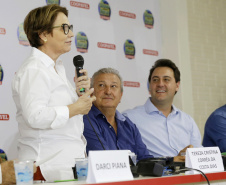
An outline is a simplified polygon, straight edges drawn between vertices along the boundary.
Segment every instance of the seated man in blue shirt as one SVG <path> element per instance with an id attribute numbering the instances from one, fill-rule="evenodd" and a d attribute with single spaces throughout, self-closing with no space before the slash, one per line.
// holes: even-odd
<path id="1" fill-rule="evenodd" d="M 175 95 L 179 89 L 180 81 L 180 72 L 176 65 L 171 61 L 167 59 L 160 59 L 155 62 L 153 67 L 151 68 L 148 80 L 149 82 L 149 92 L 151 96 L 147 99 L 146 103 L 142 106 L 135 107 L 134 109 L 125 111 L 123 114 L 127 117 L 134 123 L 135 123 L 141 134 L 143 142 L 145 143 L 149 151 L 149 154 L 155 157 L 170 156 L 177 156 L 174 158 L 179 158 L 182 160 L 181 154 L 185 152 L 188 147 L 201 147 L 201 136 L 198 128 L 195 122 L 190 116 L 176 108 L 172 103 Z"/>
<path id="2" fill-rule="evenodd" d="M 87 141 L 87 155 L 90 150 L 129 150 L 137 155 L 138 160 L 146 158 L 151 158 L 146 147 L 141 138 L 141 136 L 135 124 L 132 123 L 128 118 L 124 117 L 121 113 L 116 110 L 117 107 L 120 102 L 123 92 L 123 84 L 122 79 L 119 74 L 117 70 L 110 68 L 104 68 L 97 71 L 93 76 L 91 82 L 91 87 L 94 87 L 94 95 L 96 96 L 96 100 L 93 105 L 89 113 L 83 117 L 84 123 L 84 135 Z"/>
<path id="3" fill-rule="evenodd" d="M 226 105 L 223 106 L 215 110 L 209 117 L 206 123 L 205 128 L 204 136 L 203 141 L 203 146 L 206 147 L 218 146 L 221 152 L 226 152 Z"/>

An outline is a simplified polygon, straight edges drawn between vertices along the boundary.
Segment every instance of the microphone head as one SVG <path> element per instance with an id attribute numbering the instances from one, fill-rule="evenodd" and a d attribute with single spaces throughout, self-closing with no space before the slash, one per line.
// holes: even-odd
<path id="1" fill-rule="evenodd" d="M 84 63 L 84 60 L 82 56 L 80 55 L 78 55 L 73 58 L 73 63 L 75 67 L 83 67 Z"/>

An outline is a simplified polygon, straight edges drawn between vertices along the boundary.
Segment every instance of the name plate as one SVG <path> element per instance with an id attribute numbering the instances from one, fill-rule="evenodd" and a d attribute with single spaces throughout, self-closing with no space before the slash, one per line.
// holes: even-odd
<path id="1" fill-rule="evenodd" d="M 129 159 L 127 150 L 106 150 L 102 151 L 89 151 L 88 164 L 88 173 L 86 182 L 88 183 L 92 183 L 111 182 L 120 181 L 133 180 L 133 177 L 130 168 Z"/>
<path id="2" fill-rule="evenodd" d="M 219 172 L 224 171 L 224 168 L 221 153 L 219 149 L 219 147 L 205 147 L 201 148 L 188 148 L 186 151 L 185 167 L 192 168 L 200 170 L 205 173 L 214 172 Z M 186 172 L 186 174 L 199 174 L 199 172 L 192 170 L 193 171 Z"/>

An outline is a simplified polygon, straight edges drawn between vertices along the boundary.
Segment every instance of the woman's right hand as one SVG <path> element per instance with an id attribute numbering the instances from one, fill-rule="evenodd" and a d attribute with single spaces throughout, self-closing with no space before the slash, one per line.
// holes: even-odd
<path id="1" fill-rule="evenodd" d="M 92 103 L 92 102 L 96 100 L 96 97 L 95 96 L 91 96 L 94 91 L 94 88 L 92 88 L 86 92 L 81 96 L 79 97 L 77 101 L 73 104 L 68 105 L 69 111 L 69 118 L 70 118 L 76 115 L 81 114 L 83 115 L 88 114 L 89 110 L 91 109 Z"/>

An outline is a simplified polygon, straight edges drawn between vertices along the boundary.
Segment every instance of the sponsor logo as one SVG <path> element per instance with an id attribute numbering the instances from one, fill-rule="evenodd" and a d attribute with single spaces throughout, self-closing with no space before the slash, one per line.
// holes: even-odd
<path id="1" fill-rule="evenodd" d="M 140 87 L 140 83 L 138 82 L 126 81 L 122 82 L 124 83 L 124 86 L 129 87 Z"/>
<path id="2" fill-rule="evenodd" d="M 90 5 L 86 3 L 83 3 L 75 1 L 70 1 L 70 6 L 81 8 L 86 9 L 90 9 Z"/>
<path id="3" fill-rule="evenodd" d="M 110 6 L 108 2 L 105 0 L 101 0 L 98 6 L 98 8 L 99 14 L 101 19 L 106 20 L 110 20 L 111 12 Z"/>
<path id="4" fill-rule="evenodd" d="M 2 66 L 0 64 L 0 85 L 2 85 L 4 74 Z"/>
<path id="5" fill-rule="evenodd" d="M 143 49 L 143 54 L 149 55 L 158 56 L 158 51 L 151 50 L 145 49 Z"/>
<path id="6" fill-rule="evenodd" d="M 126 58 L 130 59 L 134 59 L 135 57 L 135 47 L 132 41 L 128 39 L 128 40 L 125 41 L 124 46 L 124 50 Z"/>
<path id="7" fill-rule="evenodd" d="M 7 114 L 0 114 L 0 121 L 10 120 L 9 119 L 9 115 Z"/>
<path id="8" fill-rule="evenodd" d="M 100 48 L 102 48 L 115 50 L 116 48 L 117 47 L 113 44 L 111 44 L 99 42 L 98 41 L 97 46 Z"/>
<path id="9" fill-rule="evenodd" d="M 76 47 L 78 52 L 85 53 L 89 52 L 88 51 L 88 48 L 89 44 L 88 39 L 85 33 L 81 32 L 80 32 L 76 35 L 75 40 Z"/>
<path id="10" fill-rule="evenodd" d="M 122 11 L 119 11 L 119 14 L 120 16 L 129 18 L 136 19 L 136 14 Z"/>
<path id="11" fill-rule="evenodd" d="M 23 27 L 23 23 L 21 23 L 18 27 L 17 31 L 18 41 L 19 39 L 19 44 L 26 46 L 29 46 L 30 44 L 24 31 Z"/>
<path id="12" fill-rule="evenodd" d="M 146 28 L 147 26 L 148 29 L 152 29 L 154 24 L 154 18 L 152 13 L 150 12 L 152 11 L 146 10 L 145 11 L 143 15 L 143 20 Z"/>
<path id="13" fill-rule="evenodd" d="M 0 149 L 0 157 L 2 161 L 2 162 L 7 161 L 7 156 L 4 151 Z"/>
<path id="14" fill-rule="evenodd" d="M 52 4 L 56 4 L 60 5 L 60 0 L 46 0 L 47 5 Z"/>
<path id="15" fill-rule="evenodd" d="M 6 34 L 6 32 L 5 28 L 0 28 L 0 34 Z"/>

